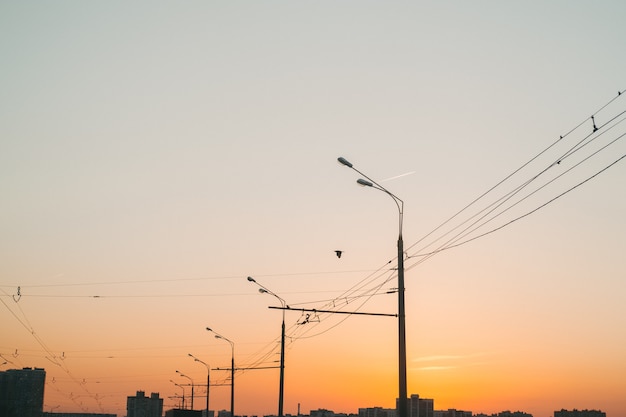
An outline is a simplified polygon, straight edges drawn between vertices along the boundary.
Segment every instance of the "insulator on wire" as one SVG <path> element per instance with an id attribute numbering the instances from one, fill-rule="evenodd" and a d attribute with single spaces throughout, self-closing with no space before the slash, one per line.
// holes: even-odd
<path id="1" fill-rule="evenodd" d="M 596 126 L 594 117 L 592 114 L 591 118 L 593 125 L 593 132 L 595 132 L 599 129 Z"/>

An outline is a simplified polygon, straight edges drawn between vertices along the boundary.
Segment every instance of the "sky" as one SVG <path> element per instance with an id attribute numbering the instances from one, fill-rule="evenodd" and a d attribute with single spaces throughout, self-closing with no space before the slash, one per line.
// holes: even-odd
<path id="1" fill-rule="evenodd" d="M 364 407 L 394 408 L 398 390 L 398 330 L 395 316 L 320 313 L 309 309 L 396 315 L 399 209 L 385 192 L 355 184 L 360 174 L 336 162 L 340 155 L 403 202 L 408 393 L 434 399 L 434 408 L 489 413 L 518 410 L 545 417 L 560 409 L 601 409 L 610 417 L 626 415 L 626 303 L 626 218 L 625 74 L 626 3 L 618 1 L 436 2 L 383 1 L 65 2 L 0 1 L 0 370 L 39 366 L 47 370 L 44 411 L 126 414 L 126 398 L 140 391 L 160 393 L 166 410 L 190 402 L 192 380 L 195 386 L 194 409 L 204 409 L 207 368 L 188 355 L 194 355 L 210 367 L 210 409 L 230 408 L 230 344 L 205 329 L 209 327 L 234 344 L 236 415 L 277 414 L 281 313 L 286 323 L 284 412 L 293 414 L 323 408 L 352 414 Z M 249 275 L 291 307 L 281 312 L 279 300 L 246 279 Z"/>

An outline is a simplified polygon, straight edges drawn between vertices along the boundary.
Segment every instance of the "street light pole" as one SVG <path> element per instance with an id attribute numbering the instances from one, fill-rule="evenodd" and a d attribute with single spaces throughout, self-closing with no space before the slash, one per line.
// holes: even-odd
<path id="1" fill-rule="evenodd" d="M 280 301 L 282 308 L 281 342 L 280 361 L 280 371 L 279 394 L 278 417 L 283 417 L 284 415 L 283 411 L 284 399 L 284 378 L 285 360 L 284 356 L 285 350 L 285 310 L 287 307 L 285 300 L 280 297 L 273 292 L 257 282 L 254 278 L 248 276 L 247 280 L 256 284 L 260 287 L 258 292 L 268 294 L 273 296 Z"/>
<path id="2" fill-rule="evenodd" d="M 357 182 L 360 185 L 374 188 L 383 192 L 390 196 L 394 201 L 398 209 L 399 215 L 399 230 L 397 244 L 397 254 L 398 294 L 398 343 L 399 357 L 398 362 L 399 384 L 398 417 L 408 417 L 407 389 L 406 350 L 405 311 L 404 260 L 403 240 L 402 236 L 403 214 L 403 201 L 398 197 L 357 169 L 353 165 L 343 157 L 338 157 L 339 163 L 352 169 L 367 179 L 358 179 Z"/>
<path id="3" fill-rule="evenodd" d="M 185 409 L 185 393 L 184 386 L 181 385 L 172 380 L 169 381 L 173 383 L 173 384 L 181 388 L 183 392 L 182 399 L 182 409 Z"/>
<path id="4" fill-rule="evenodd" d="M 207 331 L 214 333 L 215 338 L 221 339 L 227 341 L 231 346 L 231 417 L 235 417 L 234 410 L 234 388 L 235 382 L 234 373 L 235 369 L 234 360 L 234 342 L 219 334 L 208 327 L 205 327 Z"/>
<path id="5" fill-rule="evenodd" d="M 184 377 L 190 380 L 191 382 L 191 410 L 195 409 L 194 408 L 194 384 L 193 379 L 192 379 L 188 376 L 182 373 L 178 370 L 176 370 L 176 373 L 180 374 L 181 377 Z"/>
<path id="6" fill-rule="evenodd" d="M 207 369 L 207 386 L 206 405 L 206 416 L 204 417 L 209 417 L 209 397 L 210 377 L 210 366 L 190 353 L 187 355 L 194 359 L 194 361 L 198 362 L 204 365 Z"/>

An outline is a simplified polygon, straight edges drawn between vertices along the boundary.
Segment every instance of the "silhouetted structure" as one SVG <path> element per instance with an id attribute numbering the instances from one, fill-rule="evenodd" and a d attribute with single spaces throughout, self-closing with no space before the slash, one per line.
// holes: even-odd
<path id="1" fill-rule="evenodd" d="M 434 399 L 421 399 L 416 394 L 418 404 L 417 405 L 418 411 L 418 417 L 434 417 Z M 414 406 L 413 401 L 413 395 L 411 395 L 409 409 L 412 414 Z"/>
<path id="2" fill-rule="evenodd" d="M 163 399 L 159 397 L 159 393 L 151 393 L 150 397 L 146 397 L 144 391 L 137 391 L 136 396 L 132 397 L 131 396 L 127 397 L 127 417 L 162 417 L 163 413 Z"/>
<path id="3" fill-rule="evenodd" d="M 533 417 L 532 414 L 527 413 L 519 411 L 512 412 L 510 411 L 505 411 L 498 413 L 498 417 Z"/>
<path id="4" fill-rule="evenodd" d="M 562 410 L 554 412 L 554 417 L 606 417 L 606 413 L 599 410 L 579 410 L 575 409 L 571 411 L 563 409 Z"/>
<path id="5" fill-rule="evenodd" d="M 317 410 L 310 410 L 310 417 L 335 417 L 335 413 L 333 411 L 324 409 L 319 409 Z"/>
<path id="6" fill-rule="evenodd" d="M 421 399 L 418 394 L 411 394 L 409 398 L 407 398 L 407 411 L 408 417 L 434 417 L 434 399 Z M 396 399 L 396 410 L 399 410 L 398 406 L 399 404 L 399 399 Z"/>
<path id="7" fill-rule="evenodd" d="M 474 417 L 533 417 L 533 415 L 531 414 L 519 411 L 512 412 L 507 410 L 508 411 L 503 411 L 499 413 L 495 413 L 490 415 L 484 414 L 485 413 L 474 414 Z"/>
<path id="8" fill-rule="evenodd" d="M 373 407 L 369 408 L 358 408 L 358 417 L 396 417 L 397 413 L 396 409 L 388 409 L 380 407 Z"/>
<path id="9" fill-rule="evenodd" d="M 343 413 L 335 413 L 334 411 L 330 410 L 323 409 L 319 409 L 317 410 L 310 410 L 310 412 L 309 417 L 357 417 L 356 415 Z"/>
<path id="10" fill-rule="evenodd" d="M 64 413 L 44 412 L 42 417 L 117 417 L 117 414 L 90 413 Z"/>
<path id="11" fill-rule="evenodd" d="M 434 412 L 435 417 L 472 417 L 472 412 L 470 411 L 465 411 L 453 409 L 449 409 L 447 410 L 438 410 Z"/>
<path id="12" fill-rule="evenodd" d="M 0 372 L 0 417 L 42 417 L 43 413 L 43 405 L 45 378 L 45 370 L 40 368 L 24 368 L 20 370 L 14 369 Z"/>
<path id="13" fill-rule="evenodd" d="M 170 409 L 172 410 L 167 410 L 165 414 L 165 417 L 201 417 L 202 415 L 202 411 L 198 410 L 175 409 Z"/>

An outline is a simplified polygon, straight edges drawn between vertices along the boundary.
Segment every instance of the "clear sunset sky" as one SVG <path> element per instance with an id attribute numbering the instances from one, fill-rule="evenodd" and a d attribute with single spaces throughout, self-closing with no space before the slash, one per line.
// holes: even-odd
<path id="1" fill-rule="evenodd" d="M 236 378 L 235 414 L 277 414 L 280 313 L 278 301 L 245 279 L 250 276 L 285 300 L 295 310 L 286 312 L 285 414 L 321 408 L 355 414 L 359 407 L 395 407 L 397 392 L 397 323 L 394 317 L 305 313 L 295 309 L 322 309 L 393 314 L 397 311 L 395 264 L 399 212 L 387 194 L 355 184 L 360 175 L 336 162 L 341 155 L 404 201 L 408 375 L 408 391 L 435 400 L 435 409 L 453 408 L 488 413 L 519 410 L 545 417 L 560 409 L 601 409 L 610 417 L 626 416 L 626 160 L 626 96 L 626 4 L 622 1 L 435 2 L 323 1 L 106 1 L 0 1 L 0 370 L 42 366 L 47 372 L 44 411 L 126 413 L 126 397 L 140 390 L 161 393 L 167 410 L 179 404 L 183 388 L 189 401 L 189 379 L 204 385 L 208 371 L 189 354 L 211 365 L 211 410 L 230 409 L 230 345 L 205 330 L 207 326 L 234 342 L 237 368 Z M 204 408 L 205 387 L 197 388 L 193 408 Z"/>

